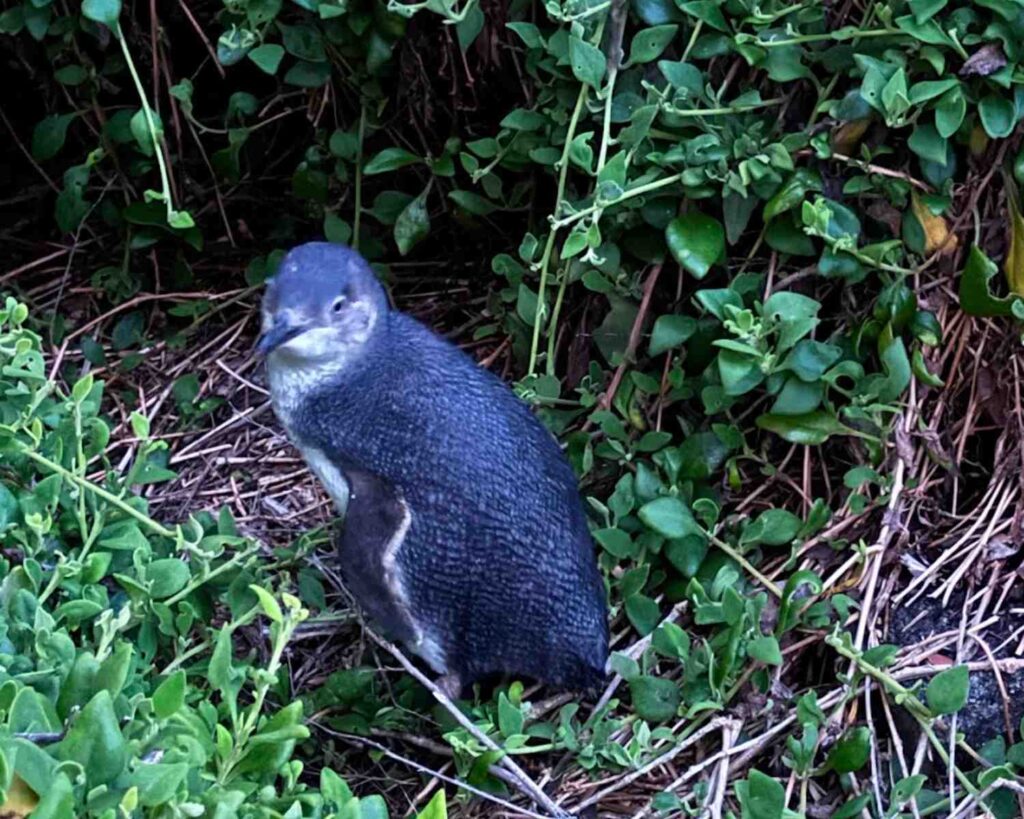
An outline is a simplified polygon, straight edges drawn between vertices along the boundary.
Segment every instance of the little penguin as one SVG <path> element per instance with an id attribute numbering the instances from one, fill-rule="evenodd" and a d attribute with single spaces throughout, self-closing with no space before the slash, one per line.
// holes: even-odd
<path id="1" fill-rule="evenodd" d="M 290 250 L 265 288 L 258 353 L 265 356 L 272 403 L 278 419 L 344 518 L 337 549 L 343 580 L 361 608 L 385 635 L 406 645 L 440 675 L 439 688 L 456 697 L 469 685 L 496 674 L 518 675 L 572 691 L 594 690 L 605 678 L 609 639 L 606 596 L 576 479 L 555 438 L 505 383 L 416 319 L 390 307 L 386 292 L 367 262 L 353 248 L 314 241 Z"/>

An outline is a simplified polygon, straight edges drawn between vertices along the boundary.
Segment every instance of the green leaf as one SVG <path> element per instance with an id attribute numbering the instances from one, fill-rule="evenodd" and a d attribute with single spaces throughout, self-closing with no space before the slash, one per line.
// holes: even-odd
<path id="1" fill-rule="evenodd" d="M 525 45 L 529 48 L 539 48 L 544 46 L 544 40 L 539 29 L 535 24 L 527 22 L 510 22 L 506 24 L 506 28 L 516 33 Z"/>
<path id="2" fill-rule="evenodd" d="M 227 692 L 232 683 L 236 672 L 232 665 L 232 632 L 228 629 L 220 629 L 216 639 L 214 649 L 209 661 L 207 676 L 209 684 L 223 693 Z"/>
<path id="3" fill-rule="evenodd" d="M 412 248 L 428 235 L 430 228 L 429 216 L 426 205 L 427 198 L 430 188 L 429 183 L 426 189 L 403 209 L 395 223 L 393 231 L 395 241 L 401 255 L 406 256 Z"/>
<path id="4" fill-rule="evenodd" d="M 959 299 L 962 309 L 970 315 L 981 316 L 1002 316 L 1011 315 L 1015 296 L 997 297 L 992 294 L 990 288 L 991 279 L 999 272 L 997 266 L 976 246 L 972 246 L 960 280 L 959 289 Z"/>
<path id="5" fill-rule="evenodd" d="M 672 86 L 686 98 L 696 100 L 701 98 L 704 94 L 704 76 L 698 68 L 691 63 L 662 60 L 658 62 L 658 68 Z"/>
<path id="6" fill-rule="evenodd" d="M 764 511 L 745 528 L 741 539 L 743 543 L 761 543 L 771 546 L 778 546 L 787 545 L 795 539 L 802 526 L 802 521 L 799 517 L 784 509 L 769 509 Z"/>
<path id="7" fill-rule="evenodd" d="M 652 332 L 648 351 L 651 356 L 658 355 L 683 344 L 696 332 L 697 326 L 696 320 L 688 316 L 669 314 L 659 316 L 654 325 Z"/>
<path id="8" fill-rule="evenodd" d="M 218 62 L 223 66 L 230 66 L 240 62 L 257 42 L 257 37 L 254 32 L 232 25 L 228 30 L 223 32 L 218 39 L 216 51 Z"/>
<path id="9" fill-rule="evenodd" d="M 324 85 L 330 79 L 331 69 L 331 62 L 319 62 L 297 61 L 285 74 L 284 83 L 303 88 L 318 88 Z"/>
<path id="10" fill-rule="evenodd" d="M 59 759 L 77 762 L 84 767 L 87 783 L 90 788 L 109 783 L 123 772 L 127 757 L 127 744 L 120 730 L 110 693 L 102 689 L 94 696 L 73 721 L 64 739 L 59 746 Z"/>
<path id="11" fill-rule="evenodd" d="M 569 39 L 569 54 L 572 71 L 577 80 L 592 87 L 599 88 L 603 82 L 606 66 L 606 59 L 604 54 L 596 47 L 572 34 Z"/>
<path id="12" fill-rule="evenodd" d="M 18 518 L 18 505 L 16 497 L 4 484 L 0 483 L 0 534 L 6 528 L 12 524 L 16 523 Z"/>
<path id="13" fill-rule="evenodd" d="M 325 237 L 328 241 L 339 244 L 348 244 L 352 236 L 352 229 L 350 225 L 336 214 L 328 211 L 324 213 L 323 228 Z"/>
<path id="14" fill-rule="evenodd" d="M 150 130 L 149 121 L 144 110 L 140 108 L 131 118 L 130 127 L 132 134 L 141 152 L 147 156 L 154 156 L 154 145 L 161 140 L 163 135 L 162 125 L 158 115 L 155 111 L 150 110 L 150 117 L 153 121 L 153 131 Z"/>
<path id="15" fill-rule="evenodd" d="M 741 805 L 743 819 L 782 819 L 785 806 L 785 788 L 779 782 L 755 769 L 751 771 L 747 779 L 736 784 L 736 791 Z"/>
<path id="16" fill-rule="evenodd" d="M 1016 109 L 1012 100 L 1002 95 L 990 94 L 982 98 L 979 104 L 979 112 L 982 124 L 987 134 L 993 138 L 1006 138 L 1012 133 L 1016 120 Z"/>
<path id="17" fill-rule="evenodd" d="M 84 17 L 93 21 L 104 25 L 116 32 L 118 28 L 118 20 L 121 10 L 121 0 L 83 0 L 81 7 L 81 12 Z"/>
<path id="18" fill-rule="evenodd" d="M 396 170 L 403 167 L 421 162 L 419 157 L 402 148 L 392 147 L 383 150 L 367 162 L 363 171 L 365 175 L 373 175 Z"/>
<path id="19" fill-rule="evenodd" d="M 720 221 L 693 210 L 673 220 L 666 229 L 666 241 L 673 256 L 680 265 L 698 280 L 704 278 L 712 266 L 725 251 L 725 233 Z"/>
<path id="20" fill-rule="evenodd" d="M 666 496 L 650 501 L 639 510 L 639 517 L 644 524 L 659 534 L 669 539 L 679 539 L 691 534 L 703 534 L 701 530 L 689 509 L 683 501 L 676 497 Z"/>
<path id="21" fill-rule="evenodd" d="M 966 116 L 967 106 L 966 96 L 958 86 L 945 94 L 935 107 L 935 126 L 940 136 L 947 138 L 951 137 L 958 131 Z M 945 165 L 948 158 L 944 158 L 940 165 Z"/>
<path id="22" fill-rule="evenodd" d="M 127 786 L 137 788 L 139 804 L 153 808 L 165 805 L 170 802 L 189 773 L 190 769 L 189 764 L 184 762 L 170 763 L 158 763 L 140 762 L 126 779 Z"/>
<path id="23" fill-rule="evenodd" d="M 629 65 L 648 63 L 656 59 L 665 49 L 674 37 L 678 30 L 678 26 L 668 24 L 643 29 L 637 32 L 632 39 L 628 61 Z"/>
<path id="24" fill-rule="evenodd" d="M 639 593 L 634 593 L 626 599 L 624 606 L 630 622 L 641 636 L 647 636 L 656 628 L 661 619 L 660 609 L 654 599 Z"/>
<path id="25" fill-rule="evenodd" d="M 812 412 L 818 408 L 824 395 L 824 383 L 820 381 L 810 382 L 804 381 L 794 376 L 787 379 L 770 410 L 771 415 L 802 415 Z"/>
<path id="26" fill-rule="evenodd" d="M 925 122 L 917 124 L 908 141 L 908 147 L 924 160 L 941 164 L 945 162 L 948 148 L 946 139 L 942 137 L 934 125 Z"/>
<path id="27" fill-rule="evenodd" d="M 267 617 L 276 623 L 282 623 L 284 618 L 280 608 L 277 602 L 271 594 L 265 589 L 253 583 L 248 586 L 257 597 L 261 608 Z"/>
<path id="28" fill-rule="evenodd" d="M 811 332 L 819 323 L 817 315 L 822 305 L 815 300 L 796 292 L 780 291 L 771 295 L 764 303 L 763 312 L 766 317 L 775 321 L 778 334 L 777 350 L 781 352 L 792 347 L 802 338 Z"/>
<path id="29" fill-rule="evenodd" d="M 277 26 L 281 30 L 283 48 L 289 53 L 298 59 L 313 63 L 319 63 L 325 61 L 326 57 L 322 34 L 318 28 L 308 24 L 286 25 L 278 21 Z"/>
<path id="30" fill-rule="evenodd" d="M 521 709 L 510 701 L 505 693 L 501 693 L 498 702 L 498 717 L 499 729 L 505 738 L 522 733 L 524 722 L 524 718 Z"/>
<path id="31" fill-rule="evenodd" d="M 126 641 L 119 641 L 116 647 L 99 666 L 95 678 L 96 690 L 105 689 L 114 699 L 120 695 L 128 679 L 129 674 L 133 667 L 135 657 L 133 645 Z"/>
<path id="32" fill-rule="evenodd" d="M 891 644 L 879 644 L 881 645 L 871 647 L 863 653 L 863 660 L 870 665 L 880 668 L 886 668 L 892 665 L 896 658 L 899 652 L 899 647 Z"/>
<path id="33" fill-rule="evenodd" d="M 36 125 L 32 135 L 31 152 L 33 157 L 39 161 L 46 161 L 57 155 L 65 143 L 67 131 L 70 124 L 75 118 L 77 114 L 71 114 L 51 115 L 47 116 Z"/>
<path id="34" fill-rule="evenodd" d="M 434 796 L 423 811 L 417 815 L 417 819 L 448 819 L 445 791 L 441 788 Z"/>
<path id="35" fill-rule="evenodd" d="M 970 690 L 970 678 L 967 666 L 960 665 L 942 672 L 933 677 L 926 689 L 926 699 L 930 710 L 936 715 L 949 715 L 958 712 L 966 705 Z"/>
<path id="36" fill-rule="evenodd" d="M 904 68 L 899 68 L 882 88 L 880 100 L 888 123 L 895 124 L 899 122 L 910 106 L 907 96 L 908 92 L 905 72 Z"/>
<path id="37" fill-rule="evenodd" d="M 275 75 L 283 58 L 285 51 L 281 45 L 269 43 L 257 47 L 248 53 L 248 58 L 268 75 Z"/>
<path id="38" fill-rule="evenodd" d="M 861 769 L 868 761 L 870 757 L 871 741 L 871 732 L 867 727 L 861 726 L 848 731 L 844 736 L 837 741 L 830 751 L 826 763 L 830 768 L 841 774 L 851 773 Z"/>
<path id="39" fill-rule="evenodd" d="M 632 9 L 635 13 L 645 24 L 653 26 L 676 21 L 683 19 L 675 3 L 670 0 L 631 0 Z"/>
<path id="40" fill-rule="evenodd" d="M 853 430 L 843 424 L 831 414 L 823 410 L 800 415 L 776 415 L 768 414 L 759 416 L 756 420 L 757 427 L 773 432 L 789 442 L 806 445 L 817 445 L 822 443 L 832 435 L 852 434 Z"/>
<path id="41" fill-rule="evenodd" d="M 186 675 L 184 671 L 179 669 L 163 681 L 153 693 L 152 698 L 154 713 L 158 719 L 167 719 L 181 709 L 184 704 L 186 687 Z"/>
<path id="42" fill-rule="evenodd" d="M 782 664 L 783 658 L 778 641 L 774 636 L 761 636 L 750 641 L 747 646 L 747 652 L 750 657 L 756 661 L 763 663 L 767 665 L 778 666 Z"/>
<path id="43" fill-rule="evenodd" d="M 675 717 L 678 711 L 681 700 L 681 694 L 678 686 L 674 681 L 647 675 L 635 677 L 628 682 L 634 710 L 640 718 L 653 723 L 665 722 Z"/>
<path id="44" fill-rule="evenodd" d="M 943 94 L 952 89 L 960 87 L 960 80 L 954 77 L 950 77 L 945 79 L 939 80 L 918 82 L 910 87 L 908 96 L 910 102 L 914 105 L 919 105 Z"/>
<path id="45" fill-rule="evenodd" d="M 32 819 L 73 819 L 77 815 L 73 787 L 68 777 L 64 772 L 60 772 L 53 778 L 46 783 L 46 787 L 40 789 L 40 800 L 37 806 L 31 812 Z M 17 759 L 21 762 L 21 753 Z"/>
<path id="46" fill-rule="evenodd" d="M 782 365 L 782 369 L 789 369 L 802 380 L 808 382 L 815 382 L 842 356 L 842 349 L 837 346 L 809 339 L 805 339 L 798 342 L 787 356 Z"/>
<path id="47" fill-rule="evenodd" d="M 456 32 L 460 50 L 464 53 L 477 38 L 482 30 L 485 22 L 485 16 L 478 5 L 468 6 L 468 11 L 462 21 L 456 23 Z"/>
<path id="48" fill-rule="evenodd" d="M 684 2 L 677 1 L 679 7 L 687 14 L 719 31 L 729 32 L 730 28 L 720 8 L 723 4 L 718 0 L 688 0 Z"/>
<path id="49" fill-rule="evenodd" d="M 481 216 L 486 216 L 498 209 L 497 206 L 489 200 L 479 195 L 469 191 L 459 190 L 453 190 L 448 193 L 448 197 L 453 201 L 461 208 L 474 215 Z"/>
<path id="50" fill-rule="evenodd" d="M 918 774 L 903 778 L 894 785 L 892 792 L 892 800 L 895 806 L 901 807 L 919 794 L 922 788 L 927 781 L 927 776 L 923 774 Z"/>
<path id="51" fill-rule="evenodd" d="M 150 593 L 153 599 L 160 600 L 170 597 L 183 589 L 191 577 L 191 573 L 188 564 L 178 558 L 167 558 L 153 561 L 146 568 L 146 579 L 151 582 Z"/>

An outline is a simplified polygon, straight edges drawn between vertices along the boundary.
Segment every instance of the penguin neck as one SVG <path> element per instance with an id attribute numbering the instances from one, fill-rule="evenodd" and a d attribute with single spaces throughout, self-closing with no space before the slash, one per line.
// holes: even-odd
<path id="1" fill-rule="evenodd" d="M 389 316 L 386 312 L 380 319 L 370 336 L 363 343 L 340 346 L 335 355 L 329 358 L 312 361 L 285 360 L 272 354 L 267 361 L 267 369 L 271 400 L 275 413 L 290 435 L 295 436 L 294 421 L 303 403 L 311 397 L 326 388 L 343 389 L 372 364 L 375 351 L 385 343 L 389 330 Z"/>

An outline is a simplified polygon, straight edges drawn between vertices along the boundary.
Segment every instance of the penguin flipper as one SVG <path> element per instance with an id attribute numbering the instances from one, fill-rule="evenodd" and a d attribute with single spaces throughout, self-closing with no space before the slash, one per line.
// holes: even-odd
<path id="1" fill-rule="evenodd" d="M 345 477 L 350 491 L 344 523 L 337 550 L 346 584 L 361 607 L 384 632 L 389 639 L 405 642 L 416 641 L 419 633 L 410 616 L 406 594 L 402 585 L 396 557 L 411 523 L 412 514 L 400 491 L 378 476 L 360 469 L 345 469 Z"/>

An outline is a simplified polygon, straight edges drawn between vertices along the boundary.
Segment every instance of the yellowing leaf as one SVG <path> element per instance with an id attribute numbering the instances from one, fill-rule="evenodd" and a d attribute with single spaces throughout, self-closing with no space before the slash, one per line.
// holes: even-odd
<path id="1" fill-rule="evenodd" d="M 0 807 L 0 817 L 28 817 L 38 805 L 39 798 L 17 774 L 14 774 L 10 787 L 6 790 L 6 800 Z"/>
<path id="2" fill-rule="evenodd" d="M 969 139 L 969 149 L 972 156 L 977 157 L 984 153 L 988 146 L 990 140 L 988 135 L 979 123 L 972 130 Z"/>
<path id="3" fill-rule="evenodd" d="M 1006 189 L 1010 212 L 1010 246 L 1005 261 L 1005 271 L 1008 285 L 1011 292 L 1017 295 L 1024 295 L 1024 223 L 1018 203 L 1018 193 L 1015 185 L 1009 184 L 1009 175 L 1006 175 L 1008 183 Z"/>
<path id="4" fill-rule="evenodd" d="M 916 193 L 912 193 L 912 212 L 920 224 L 925 236 L 924 251 L 929 256 L 939 250 L 942 255 L 947 255 L 955 250 L 957 246 L 957 236 L 950 232 L 945 219 L 941 216 L 932 213 L 928 206 L 922 202 Z"/>
<path id="5" fill-rule="evenodd" d="M 832 148 L 834 152 L 846 155 L 853 155 L 861 139 L 871 123 L 871 118 L 867 117 L 843 123 L 832 133 Z"/>

